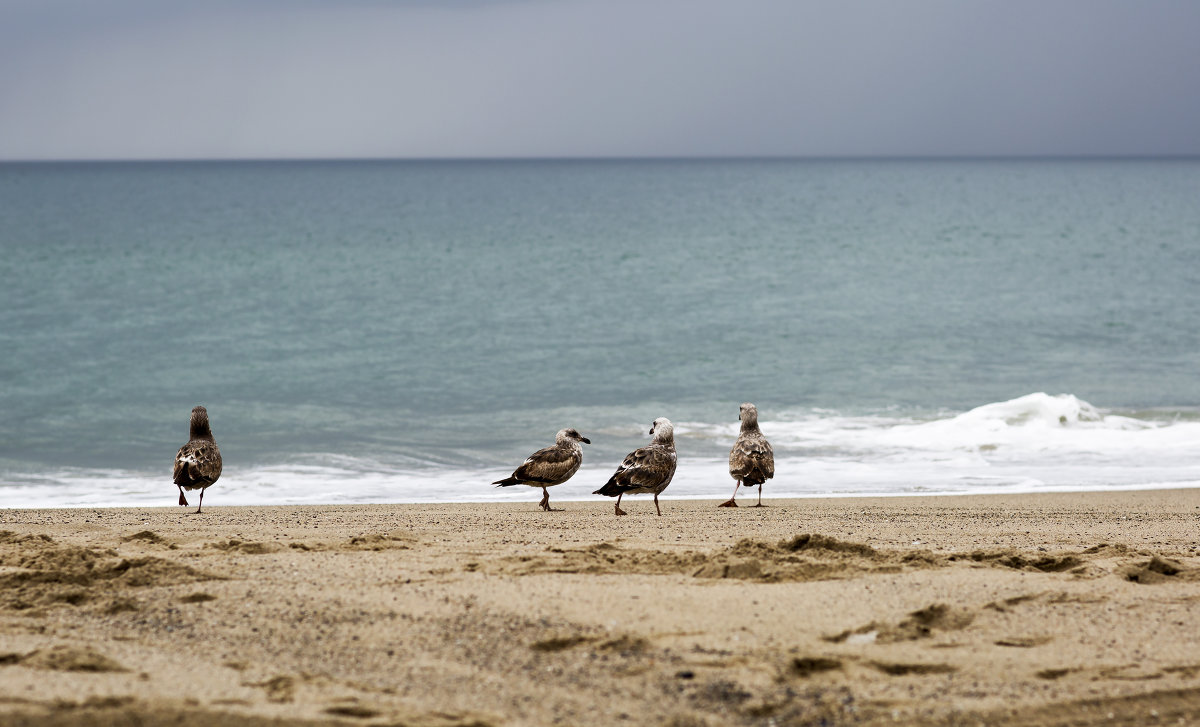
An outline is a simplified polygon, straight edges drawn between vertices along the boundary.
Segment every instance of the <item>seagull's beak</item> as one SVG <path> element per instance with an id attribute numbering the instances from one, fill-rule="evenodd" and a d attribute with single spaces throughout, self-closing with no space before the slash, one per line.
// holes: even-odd
<path id="1" fill-rule="evenodd" d="M 591 444 L 591 440 L 585 437 L 580 436 L 580 440 L 581 442 L 587 444 Z"/>

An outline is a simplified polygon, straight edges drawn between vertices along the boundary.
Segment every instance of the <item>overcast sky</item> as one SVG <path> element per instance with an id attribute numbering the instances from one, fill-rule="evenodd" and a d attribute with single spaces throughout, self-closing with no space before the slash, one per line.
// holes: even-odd
<path id="1" fill-rule="evenodd" d="M 372 157 L 1031 155 L 1200 155 L 1200 1 L 1188 0 L 332 0 L 0 0 L 0 159 Z"/>

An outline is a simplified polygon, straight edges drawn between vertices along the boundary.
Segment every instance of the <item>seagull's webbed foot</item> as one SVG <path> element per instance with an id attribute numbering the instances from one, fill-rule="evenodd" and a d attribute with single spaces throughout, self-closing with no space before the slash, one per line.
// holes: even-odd
<path id="1" fill-rule="evenodd" d="M 615 514 L 618 516 L 626 515 L 628 513 L 622 509 L 618 506 L 616 507 L 615 508 Z"/>
<path id="2" fill-rule="evenodd" d="M 760 502 L 756 504 L 748 507 L 760 508 L 765 507 L 768 507 Z"/>
<path id="3" fill-rule="evenodd" d="M 729 500 L 717 506 L 719 507 L 738 507 L 735 501 L 736 496 L 739 489 L 742 483 L 741 479 L 736 481 L 735 489 L 731 496 Z"/>
<path id="4" fill-rule="evenodd" d="M 187 501 L 182 488 L 179 488 L 179 495 L 178 506 L 188 506 L 189 504 Z"/>

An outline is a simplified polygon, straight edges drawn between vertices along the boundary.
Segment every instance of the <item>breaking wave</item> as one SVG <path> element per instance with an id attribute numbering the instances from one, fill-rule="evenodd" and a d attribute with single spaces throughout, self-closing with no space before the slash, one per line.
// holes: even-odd
<path id="1" fill-rule="evenodd" d="M 844 415 L 826 409 L 787 413 L 760 423 L 776 452 L 777 474 L 763 489 L 769 497 L 858 496 L 1135 489 L 1200 486 L 1200 412 L 1184 410 L 1115 413 L 1100 409 L 1072 395 L 1037 393 L 960 412 L 921 417 L 888 414 Z M 440 463 L 315 453 L 288 462 L 242 467 L 230 462 L 205 504 L 225 505 L 520 501 L 534 495 L 523 488 L 495 488 L 489 483 L 508 474 L 517 463 L 499 456 L 481 457 L 483 464 L 453 467 Z M 0 507 L 150 506 L 172 504 L 177 494 L 167 472 L 60 469 L 40 472 L 6 472 L 0 475 Z M 680 463 L 674 482 L 663 497 L 688 498 L 727 497 L 732 490 L 725 457 L 738 432 L 737 422 L 681 422 L 675 427 Z M 589 448 L 579 474 L 554 490 L 555 500 L 599 499 L 589 493 L 603 483 L 618 463 L 621 447 Z M 597 430 L 592 439 L 642 437 L 645 427 L 630 425 L 628 432 Z"/>

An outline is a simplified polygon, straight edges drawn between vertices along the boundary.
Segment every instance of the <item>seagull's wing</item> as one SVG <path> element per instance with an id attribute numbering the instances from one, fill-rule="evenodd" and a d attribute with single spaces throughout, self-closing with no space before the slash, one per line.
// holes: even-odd
<path id="1" fill-rule="evenodd" d="M 676 459 L 673 453 L 662 447 L 648 446 L 636 450 L 628 454 L 610 480 L 624 489 L 639 488 L 654 488 L 670 478 L 675 469 Z"/>
<path id="2" fill-rule="evenodd" d="M 514 473 L 513 477 L 523 482 L 543 483 L 551 485 L 561 483 L 573 476 L 580 466 L 582 459 L 581 453 L 575 448 L 552 446 L 537 451 L 528 458 Z"/>
<path id="3" fill-rule="evenodd" d="M 773 450 L 766 438 L 759 434 L 757 435 L 740 435 L 731 450 L 729 457 L 729 469 L 731 476 L 749 483 L 760 484 L 766 479 L 772 478 L 774 474 L 774 465 Z"/>
<path id="4" fill-rule="evenodd" d="M 219 478 L 222 468 L 222 458 L 215 442 L 203 440 L 193 440 L 182 446 L 176 456 L 173 471 L 173 480 L 176 485 L 202 487 L 210 485 Z"/>

